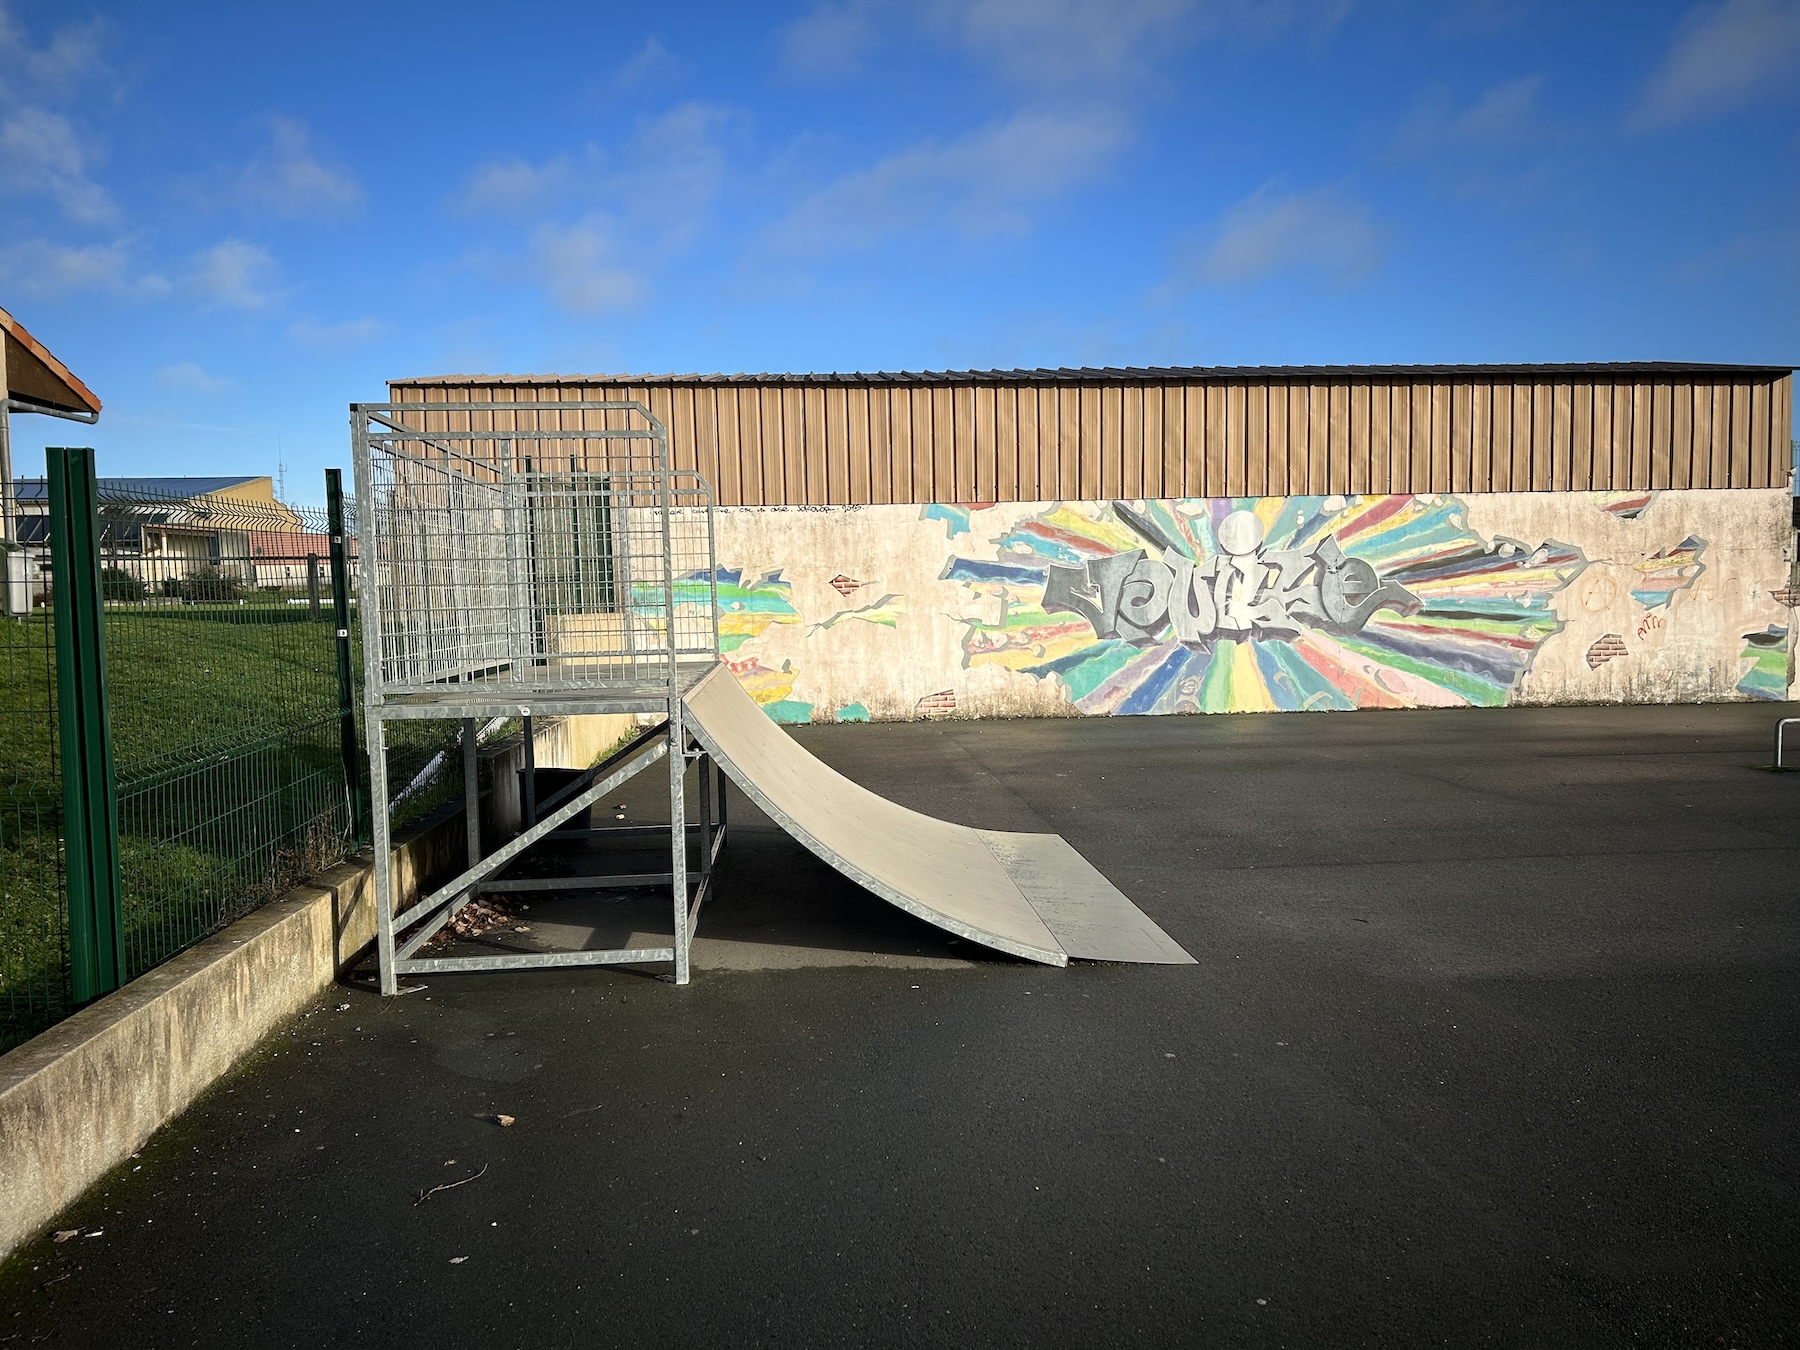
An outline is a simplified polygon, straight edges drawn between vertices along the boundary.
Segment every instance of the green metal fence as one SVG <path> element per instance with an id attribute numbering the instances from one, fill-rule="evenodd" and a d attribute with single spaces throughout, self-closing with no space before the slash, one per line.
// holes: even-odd
<path id="1" fill-rule="evenodd" d="M 0 694 L 0 737 L 4 737 L 5 759 L 0 762 L 0 1050 L 63 1016 L 69 1007 L 67 923 L 61 842 L 62 800 L 55 690 L 54 634 L 48 611 L 0 621 L 0 664 L 6 683 Z M 17 577 L 25 561 L 14 548 L 4 560 Z M 19 587 L 7 577 L 9 591 Z"/>
<path id="2" fill-rule="evenodd" d="M 363 782 L 353 718 L 353 524 L 340 501 L 318 511 L 215 494 L 185 497 L 132 480 L 94 479 L 92 451 L 50 451 L 51 479 L 16 483 L 0 660 L 7 682 L 0 719 L 11 763 L 0 763 L 0 1050 L 8 1047 L 343 857 L 362 831 Z M 426 763 L 436 746 L 400 746 L 393 772 Z M 116 858 L 117 900 L 107 892 L 108 837 Z"/>

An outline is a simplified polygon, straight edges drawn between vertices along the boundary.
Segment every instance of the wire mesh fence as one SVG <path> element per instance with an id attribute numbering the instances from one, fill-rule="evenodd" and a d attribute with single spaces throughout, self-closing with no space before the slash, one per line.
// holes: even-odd
<path id="1" fill-rule="evenodd" d="M 67 965 L 68 947 L 61 841 L 62 804 L 55 697 L 54 635 L 47 609 L 0 621 L 0 661 L 4 662 L 6 686 L 0 699 L 0 725 L 9 755 L 0 764 L 0 1050 L 60 1018 L 68 1011 Z M 24 548 L 11 549 L 14 575 L 22 575 Z"/>
<path id="2" fill-rule="evenodd" d="M 117 796 L 126 975 L 132 978 L 345 854 L 357 836 L 355 779 L 346 775 L 341 725 L 354 696 L 340 685 L 327 512 L 211 492 L 187 497 L 133 480 L 102 479 L 97 510 L 108 707 Z M 0 779 L 0 1048 L 34 1033 L 68 1011 L 68 941 L 62 857 L 54 626 L 58 580 L 51 563 L 52 512 L 45 483 L 29 480 L 16 484 L 3 652 L 8 685 L 3 709 L 13 760 Z"/>

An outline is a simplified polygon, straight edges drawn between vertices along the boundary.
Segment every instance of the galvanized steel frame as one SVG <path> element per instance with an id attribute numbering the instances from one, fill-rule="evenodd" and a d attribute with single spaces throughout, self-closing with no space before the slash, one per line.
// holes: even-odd
<path id="1" fill-rule="evenodd" d="M 718 821 L 713 820 L 715 765 L 684 728 L 682 695 L 718 661 L 717 571 L 710 486 L 697 473 L 670 468 L 667 429 L 641 402 L 608 400 L 581 402 L 351 404 L 352 449 L 358 496 L 368 513 L 358 559 L 363 572 L 358 614 L 364 637 L 365 713 L 374 853 L 377 914 L 377 946 L 381 991 L 394 996 L 402 974 L 669 962 L 676 985 L 689 981 L 691 938 L 726 836 L 724 779 L 718 778 Z M 510 461 L 512 441 L 609 440 L 629 438 L 653 442 L 663 558 L 661 576 L 667 652 L 658 677 L 607 688 L 575 688 L 546 678 L 535 688 L 529 677 L 486 688 L 475 670 L 430 692 L 393 693 L 384 684 L 378 497 L 372 467 L 373 443 L 406 439 L 456 456 L 453 444 L 480 441 L 504 444 Z M 559 832 L 557 828 L 660 759 L 668 760 L 670 866 L 667 873 L 558 878 L 555 888 L 534 882 L 529 889 L 618 889 L 668 883 L 674 939 L 667 947 L 498 954 L 469 957 L 419 957 L 415 953 L 481 890 L 504 888 L 492 876 L 535 844 Z M 584 775 L 562 801 L 500 850 L 482 857 L 473 736 L 477 718 L 523 717 L 529 744 L 532 717 L 655 712 L 664 719 Z M 467 866 L 457 877 L 396 914 L 384 724 L 413 718 L 456 719 L 462 721 Z M 671 519 L 677 479 L 689 479 L 704 503 L 710 645 L 685 649 L 677 627 Z M 644 427 L 420 431 L 406 425 L 407 414 L 476 413 L 577 413 L 620 413 L 643 419 Z M 691 760 L 699 767 L 699 878 L 690 897 L 684 776 Z M 643 826 L 618 831 L 588 830 L 581 834 L 642 836 Z"/>

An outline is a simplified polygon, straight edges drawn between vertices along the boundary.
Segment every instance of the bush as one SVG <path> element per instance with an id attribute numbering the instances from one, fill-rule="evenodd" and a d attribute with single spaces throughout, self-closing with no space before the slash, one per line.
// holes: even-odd
<path id="1" fill-rule="evenodd" d="M 184 602 L 192 604 L 227 603 L 237 600 L 242 595 L 243 587 L 240 581 L 211 564 L 205 564 L 197 567 L 179 582 L 179 595 Z"/>
<path id="2" fill-rule="evenodd" d="M 103 567 L 100 574 L 100 582 L 103 600 L 109 602 L 141 602 L 145 595 L 145 583 L 121 567 Z"/>

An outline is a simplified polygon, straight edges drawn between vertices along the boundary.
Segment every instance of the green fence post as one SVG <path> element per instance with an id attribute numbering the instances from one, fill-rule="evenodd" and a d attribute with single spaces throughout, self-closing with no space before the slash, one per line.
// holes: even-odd
<path id="1" fill-rule="evenodd" d="M 341 469 L 329 468 L 325 471 L 327 500 L 333 616 L 335 631 L 341 756 L 352 829 L 359 844 L 367 837 L 366 814 L 362 789 L 361 756 L 355 721 L 355 696 L 352 671 L 349 605 L 349 578 Z"/>
<path id="2" fill-rule="evenodd" d="M 126 978 L 125 940 L 119 858 L 118 813 L 105 674 L 104 621 L 97 530 L 97 482 L 92 448 L 47 448 L 53 577 L 53 611 L 64 815 L 63 827 L 69 923 L 71 995 L 81 1005 L 119 987 Z"/>

